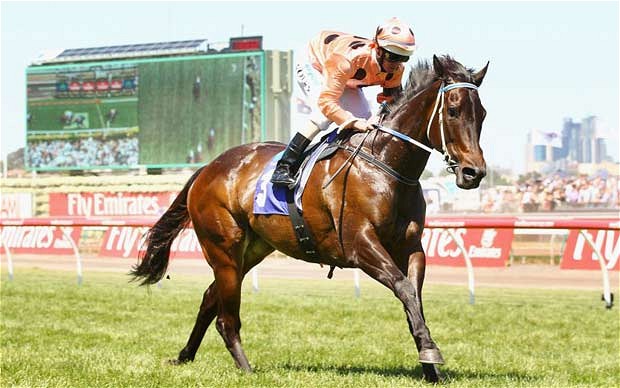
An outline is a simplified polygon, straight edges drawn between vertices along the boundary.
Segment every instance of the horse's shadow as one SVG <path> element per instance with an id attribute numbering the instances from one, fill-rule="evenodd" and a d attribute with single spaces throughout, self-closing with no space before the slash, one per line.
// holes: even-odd
<path id="1" fill-rule="evenodd" d="M 422 365 L 410 366 L 387 367 L 375 366 L 349 365 L 312 365 L 300 363 L 283 363 L 282 368 L 293 371 L 306 372 L 327 372 L 336 373 L 340 375 L 353 375 L 372 374 L 384 377 L 395 377 L 418 378 L 423 379 Z M 442 382 L 450 382 L 466 380 L 485 380 L 508 381 L 522 381 L 535 382 L 541 378 L 533 374 L 514 370 L 502 372 L 495 372 L 491 370 L 487 372 L 479 371 L 457 370 L 446 367 L 439 368 Z"/>

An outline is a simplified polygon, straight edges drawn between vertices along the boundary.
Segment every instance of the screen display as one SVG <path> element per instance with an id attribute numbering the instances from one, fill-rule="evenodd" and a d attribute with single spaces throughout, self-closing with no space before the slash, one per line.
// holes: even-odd
<path id="1" fill-rule="evenodd" d="M 177 167 L 205 164 L 225 150 L 236 145 L 261 140 L 261 77 L 263 53 L 244 53 L 113 62 L 30 67 L 27 72 L 27 133 L 26 164 L 29 168 L 39 170 L 112 168 L 129 168 L 138 166 Z"/>

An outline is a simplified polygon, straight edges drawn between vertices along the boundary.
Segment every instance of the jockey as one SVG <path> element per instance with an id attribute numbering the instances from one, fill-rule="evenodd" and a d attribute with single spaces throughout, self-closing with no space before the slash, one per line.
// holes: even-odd
<path id="1" fill-rule="evenodd" d="M 301 154 L 319 132 L 326 129 L 333 121 L 343 129 L 351 129 L 361 131 L 372 130 L 372 125 L 367 121 L 371 115 L 368 103 L 361 88 L 368 86 L 380 85 L 383 89 L 377 96 L 377 102 L 391 101 L 402 92 L 401 81 L 404 69 L 404 64 L 414 52 L 415 46 L 414 34 L 408 25 L 394 17 L 378 27 L 373 40 L 335 31 L 323 31 L 309 43 L 308 62 L 296 64 L 296 80 L 306 98 L 304 102 L 310 109 L 307 125 L 294 135 L 280 159 L 270 181 L 275 185 L 292 185 L 295 181 L 293 177 L 300 165 Z"/>

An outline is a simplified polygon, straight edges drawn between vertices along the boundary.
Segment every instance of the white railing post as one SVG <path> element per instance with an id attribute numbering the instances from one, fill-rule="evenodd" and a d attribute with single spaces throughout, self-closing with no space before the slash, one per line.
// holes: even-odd
<path id="1" fill-rule="evenodd" d="M 554 258 L 554 254 L 555 252 L 554 247 L 555 233 L 552 233 L 550 239 L 550 265 L 554 265 L 555 263 Z"/>
<path id="2" fill-rule="evenodd" d="M 83 278 L 82 273 L 82 263 L 81 258 L 78 247 L 73 240 L 69 231 L 67 233 L 67 229 L 71 230 L 71 227 L 65 227 L 59 226 L 59 228 L 62 232 L 65 237 L 69 242 L 73 250 L 76 259 L 77 281 L 79 287 L 82 283 Z"/>
<path id="3" fill-rule="evenodd" d="M 455 234 L 454 229 L 448 228 L 446 230 L 456 244 L 458 248 L 462 253 L 464 258 L 467 270 L 468 277 L 469 299 L 469 303 L 473 305 L 475 303 L 474 282 L 474 275 L 473 266 L 470 258 L 467 251 L 463 245 L 461 240 L 457 238 Z"/>
<path id="4" fill-rule="evenodd" d="M 4 248 L 6 256 L 7 256 L 7 265 L 9 281 L 13 281 L 13 266 L 12 257 L 7 244 L 5 244 L 4 240 L 0 234 L 0 242 Z"/>
<path id="5" fill-rule="evenodd" d="M 603 298 L 606 304 L 606 308 L 610 310 L 613 305 L 612 295 L 610 289 L 610 285 L 609 276 L 604 257 L 598 248 L 593 241 L 591 235 L 587 231 L 582 229 L 579 232 L 584 238 L 587 243 L 593 250 L 596 255 L 599 262 L 603 279 Z"/>
<path id="6" fill-rule="evenodd" d="M 354 280 L 355 296 L 356 298 L 360 298 L 361 294 L 360 283 L 360 277 L 359 270 L 358 268 L 354 268 L 353 272 L 354 274 Z"/>

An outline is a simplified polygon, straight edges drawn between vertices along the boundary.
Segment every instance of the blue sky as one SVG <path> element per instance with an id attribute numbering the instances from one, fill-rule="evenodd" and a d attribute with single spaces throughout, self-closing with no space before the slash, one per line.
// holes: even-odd
<path id="1" fill-rule="evenodd" d="M 227 41 L 230 36 L 263 35 L 265 49 L 301 49 L 312 36 L 321 29 L 334 29 L 370 37 L 377 25 L 392 16 L 398 16 L 412 26 L 418 45 L 417 58 L 430 59 L 433 54 L 449 54 L 466 66 L 478 69 L 490 60 L 490 67 L 479 94 L 488 113 L 482 133 L 482 144 L 488 165 L 512 168 L 521 173 L 525 165 L 525 146 L 527 133 L 532 129 L 560 130 L 565 116 L 578 121 L 593 114 L 600 118 L 601 135 L 607 137 L 611 155 L 618 159 L 619 53 L 619 6 L 617 1 L 597 2 L 507 2 L 503 1 L 411 2 L 170 2 L 1 2 L 1 149 L 2 157 L 25 144 L 25 67 L 45 49 L 72 48 L 193 39 L 207 39 L 212 42 Z"/>

